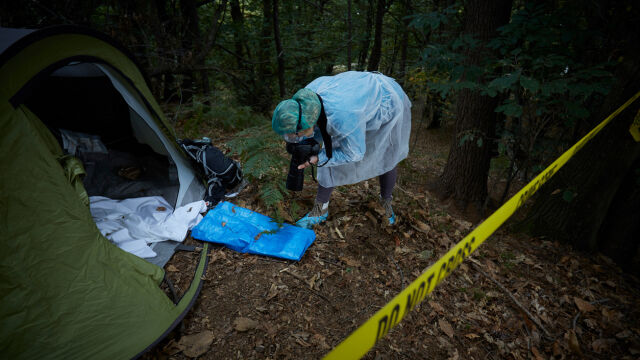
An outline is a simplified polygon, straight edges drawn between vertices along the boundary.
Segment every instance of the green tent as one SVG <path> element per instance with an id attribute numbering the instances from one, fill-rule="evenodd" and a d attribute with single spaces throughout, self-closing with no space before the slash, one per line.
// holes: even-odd
<path id="1" fill-rule="evenodd" d="M 146 189 L 153 189 L 175 207 L 203 198 L 204 186 L 175 142 L 175 135 L 153 97 L 141 72 L 129 53 L 104 35 L 83 28 L 63 26 L 39 30 L 0 29 L 0 213 L 0 352 L 2 358 L 109 359 L 134 358 L 155 345 L 179 323 L 193 304 L 201 288 L 201 278 L 206 271 L 207 247 L 202 251 L 192 284 L 176 305 L 160 287 L 165 274 L 163 268 L 119 249 L 99 232 L 89 210 L 87 191 L 82 181 L 87 165 L 63 153 L 58 128 L 97 135 L 108 146 L 119 146 L 134 155 L 141 149 L 155 156 L 164 167 Z M 113 198 L 132 195 L 123 190 Z M 175 182 L 168 181 L 172 173 Z"/>

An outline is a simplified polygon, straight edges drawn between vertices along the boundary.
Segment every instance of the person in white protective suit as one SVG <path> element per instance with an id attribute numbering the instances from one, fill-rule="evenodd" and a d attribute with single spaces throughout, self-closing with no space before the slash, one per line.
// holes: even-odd
<path id="1" fill-rule="evenodd" d="M 411 121 L 411 102 L 398 83 L 393 79 L 379 73 L 349 71 L 333 76 L 326 76 L 318 78 L 296 93 L 292 99 L 282 101 L 275 109 L 272 120 L 272 126 L 275 132 L 283 136 L 288 143 L 297 143 L 312 138 L 324 145 L 321 151 L 297 168 L 302 169 L 313 164 L 318 164 L 318 191 L 313 209 L 297 222 L 298 226 L 309 228 L 326 220 L 331 193 L 336 186 L 352 184 L 378 176 L 380 184 L 380 199 L 386 215 L 386 222 L 392 226 L 396 220 L 392 207 L 392 193 L 397 177 L 397 164 L 408 156 Z"/>

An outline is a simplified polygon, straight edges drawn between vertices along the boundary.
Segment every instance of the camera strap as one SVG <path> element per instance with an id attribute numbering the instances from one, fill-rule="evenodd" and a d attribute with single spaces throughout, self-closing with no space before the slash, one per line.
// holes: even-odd
<path id="1" fill-rule="evenodd" d="M 324 145 L 327 158 L 327 161 L 321 165 L 316 166 L 320 167 L 324 166 L 332 157 L 332 141 L 330 136 L 327 130 L 327 119 L 322 99 L 320 95 L 316 94 L 320 100 L 321 106 L 321 111 L 317 123 L 319 130 L 320 130 Z"/>

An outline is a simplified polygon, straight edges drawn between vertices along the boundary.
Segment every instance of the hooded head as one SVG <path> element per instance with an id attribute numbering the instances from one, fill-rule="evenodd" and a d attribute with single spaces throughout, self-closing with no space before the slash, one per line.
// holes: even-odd
<path id="1" fill-rule="evenodd" d="M 311 90 L 304 88 L 296 92 L 292 98 L 279 103 L 274 112 L 272 119 L 272 127 L 275 132 L 281 135 L 295 133 L 313 127 L 318 120 L 321 110 L 321 106 L 320 101 L 316 93 Z"/>

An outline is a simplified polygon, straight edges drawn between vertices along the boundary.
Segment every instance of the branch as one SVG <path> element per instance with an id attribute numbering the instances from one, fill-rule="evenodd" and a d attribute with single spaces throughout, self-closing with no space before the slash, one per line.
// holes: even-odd
<path id="1" fill-rule="evenodd" d="M 507 294 L 520 310 L 524 312 L 536 325 L 539 328 L 543 331 L 548 338 L 553 340 L 554 338 L 546 329 L 540 322 L 537 318 L 536 318 L 516 300 L 514 296 L 499 282 L 489 275 L 480 269 L 480 265 L 477 261 L 473 259 L 468 259 L 471 261 L 474 268 L 476 270 L 490 280 L 502 290 L 506 294 Z"/>

